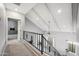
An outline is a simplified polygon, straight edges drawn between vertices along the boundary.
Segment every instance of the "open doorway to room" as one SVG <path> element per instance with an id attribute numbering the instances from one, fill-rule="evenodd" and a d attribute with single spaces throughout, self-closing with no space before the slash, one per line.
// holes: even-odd
<path id="1" fill-rule="evenodd" d="M 8 40 L 18 39 L 18 20 L 17 19 L 9 18 L 8 19 Z"/>

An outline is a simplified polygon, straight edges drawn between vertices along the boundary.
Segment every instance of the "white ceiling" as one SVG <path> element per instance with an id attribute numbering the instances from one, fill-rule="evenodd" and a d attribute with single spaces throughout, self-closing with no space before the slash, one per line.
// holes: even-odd
<path id="1" fill-rule="evenodd" d="M 53 4 L 47 4 L 50 10 L 52 15 L 54 16 L 54 20 L 56 20 L 57 24 L 58 24 L 61 31 L 68 32 L 72 32 L 72 11 L 71 4 L 67 3 L 69 4 L 65 3 L 55 3 Z"/>
<path id="2" fill-rule="evenodd" d="M 39 24 L 42 24 L 44 28 L 44 26 L 47 26 L 48 29 L 49 27 L 48 28 L 47 23 L 49 26 L 49 19 L 50 21 L 50 27 L 51 29 L 49 30 L 54 31 L 59 31 L 68 32 L 72 32 L 73 31 L 72 28 L 72 11 L 71 4 L 70 3 L 66 4 L 68 3 L 51 3 L 47 4 L 39 4 L 29 11 L 27 15 L 26 15 L 27 17 L 30 13 L 31 15 L 30 17 L 29 15 L 29 19 L 31 16 L 33 17 L 34 15 L 33 16 L 31 12 L 32 10 L 35 14 L 36 12 L 36 15 L 38 15 L 40 19 L 35 23 Z M 33 22 L 34 22 L 37 17 L 35 17 L 34 20 L 32 20 Z M 40 21 L 41 21 L 42 19 L 42 22 L 46 25 L 43 25 Z M 47 29 L 43 28 L 41 28 L 45 30 Z M 32 19 L 34 18 L 32 18 L 31 18 Z"/>
<path id="3" fill-rule="evenodd" d="M 19 12 L 23 14 L 25 14 L 32 8 L 37 4 L 35 3 L 21 3 L 20 6 L 17 5 L 13 3 L 6 3 L 4 4 L 6 8 L 11 10 L 16 11 L 15 9 L 17 8 L 19 10 L 16 12 Z"/>
<path id="4" fill-rule="evenodd" d="M 40 28 L 44 31 L 47 31 L 48 30 L 47 25 L 43 22 L 41 18 L 39 18 L 37 14 L 32 10 L 28 13 L 27 13 L 26 17 L 32 21 L 34 23 Z"/>
<path id="5" fill-rule="evenodd" d="M 7 3 L 5 4 L 6 8 L 13 10 L 15 9 L 13 8 L 18 8 L 19 9 L 18 13 L 19 12 L 27 15 L 25 16 L 30 19 L 28 20 L 30 20 L 34 23 L 40 28 L 45 31 L 48 31 L 49 25 L 49 20 L 50 22 L 50 30 L 53 31 L 59 31 L 68 32 L 72 32 L 72 12 L 71 8 L 72 10 L 71 5 L 70 3 L 66 4 L 68 3 L 51 3 L 47 4 L 41 3 L 37 4 L 31 3 L 27 3 L 23 4 L 22 2 L 21 6 L 14 5 L 14 4 Z"/>

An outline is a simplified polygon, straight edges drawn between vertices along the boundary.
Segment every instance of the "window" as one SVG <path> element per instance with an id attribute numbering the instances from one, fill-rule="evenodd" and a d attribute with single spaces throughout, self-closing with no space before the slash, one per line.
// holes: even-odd
<path id="1" fill-rule="evenodd" d="M 74 53 L 75 53 L 75 49 L 76 47 L 73 43 L 69 43 L 68 46 L 68 50 Z"/>

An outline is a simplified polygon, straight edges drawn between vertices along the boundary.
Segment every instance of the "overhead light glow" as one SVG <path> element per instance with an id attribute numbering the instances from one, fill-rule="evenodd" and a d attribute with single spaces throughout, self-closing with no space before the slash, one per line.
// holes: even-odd
<path id="1" fill-rule="evenodd" d="M 61 9 L 58 9 L 57 12 L 60 13 L 61 13 Z"/>

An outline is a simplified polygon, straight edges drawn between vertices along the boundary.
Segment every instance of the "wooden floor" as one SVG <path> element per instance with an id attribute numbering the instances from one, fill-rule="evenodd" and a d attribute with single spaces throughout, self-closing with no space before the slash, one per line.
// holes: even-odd
<path id="1" fill-rule="evenodd" d="M 31 51 L 30 48 L 27 47 L 22 43 L 16 40 L 10 40 L 7 44 L 6 48 L 5 49 L 4 56 L 36 56 L 36 54 Z"/>

